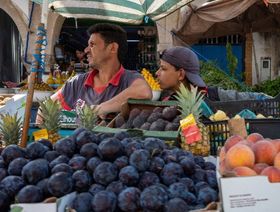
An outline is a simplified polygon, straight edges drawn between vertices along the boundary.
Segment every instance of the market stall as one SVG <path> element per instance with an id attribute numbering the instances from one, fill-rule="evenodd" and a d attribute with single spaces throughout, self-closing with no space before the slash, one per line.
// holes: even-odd
<path id="1" fill-rule="evenodd" d="M 40 79 L 40 71 L 44 66 L 42 43 L 44 39 L 44 24 L 38 27 L 38 37 L 35 50 L 33 68 L 28 85 L 23 136 L 6 133 L 2 140 L 3 144 L 1 151 L 0 164 L 0 211 L 36 211 L 61 212 L 71 208 L 77 211 L 195 211 L 211 210 L 242 211 L 246 210 L 278 212 L 280 172 L 280 141 L 277 132 L 267 135 L 267 130 L 263 128 L 268 124 L 275 123 L 271 128 L 279 129 L 280 109 L 280 97 L 264 100 L 255 100 L 214 103 L 206 100 L 204 94 L 195 87 L 188 88 L 181 85 L 174 101 L 129 100 L 123 105 L 120 113 L 105 127 L 100 123 L 95 109 L 88 106 L 78 108 L 77 114 L 70 111 L 68 116 L 78 118 L 66 132 L 61 119 L 61 109 L 58 103 L 48 98 L 39 103 L 42 110 L 41 114 L 43 121 L 39 126 L 29 126 L 30 111 L 33 98 L 35 81 Z M 154 91 L 158 89 L 159 85 L 149 72 L 144 69 L 142 75 Z M 264 123 L 257 128 L 252 127 L 258 117 Z M 8 116 L 6 120 L 19 125 L 18 120 Z M 0 127 L 2 134 L 5 127 L 6 121 L 2 121 Z M 59 2 L 53 1 L 54 9 Z M 18 144 L 20 137 L 22 142 L 20 147 Z M 263 189 L 256 191 L 257 186 Z"/>

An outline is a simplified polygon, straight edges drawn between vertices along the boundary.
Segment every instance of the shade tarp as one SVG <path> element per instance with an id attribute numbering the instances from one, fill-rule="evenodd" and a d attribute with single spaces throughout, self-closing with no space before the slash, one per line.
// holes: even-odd
<path id="1" fill-rule="evenodd" d="M 174 44 L 185 43 L 190 45 L 196 43 L 201 39 L 236 34 L 244 34 L 250 32 L 264 32 L 279 28 L 280 26 L 280 6 L 275 4 L 267 7 L 262 0 L 216 0 L 202 5 L 198 7 L 192 7 L 191 3 L 186 10 L 182 10 L 181 18 L 179 27 L 173 30 L 174 34 Z"/>
<path id="2" fill-rule="evenodd" d="M 137 24 L 142 23 L 144 17 L 147 16 L 155 21 L 160 19 L 166 16 L 176 10 L 194 0 L 59 0 L 49 0 L 49 7 L 54 11 L 65 17 L 82 18 L 86 18 L 102 20 L 106 20 L 126 23 Z M 37 3 L 42 3 L 44 0 L 32 0 Z"/>

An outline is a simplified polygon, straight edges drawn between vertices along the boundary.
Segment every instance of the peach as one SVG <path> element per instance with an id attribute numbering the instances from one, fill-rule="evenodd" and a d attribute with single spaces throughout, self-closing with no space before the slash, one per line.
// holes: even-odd
<path id="1" fill-rule="evenodd" d="M 253 150 L 249 147 L 243 144 L 236 144 L 236 145 L 230 148 L 226 154 L 225 162 L 228 169 L 234 169 L 235 167 L 244 166 L 251 168 L 253 168 L 255 161 L 255 156 Z"/>
<path id="2" fill-rule="evenodd" d="M 226 151 L 226 152 L 233 146 L 243 140 L 244 140 L 241 136 L 237 135 L 232 135 L 234 136 L 229 137 L 226 141 L 224 146 Z"/>
<path id="3" fill-rule="evenodd" d="M 280 152 L 278 153 L 277 154 L 274 159 L 274 167 L 279 168 L 280 170 Z"/>
<path id="4" fill-rule="evenodd" d="M 221 151 L 219 153 L 220 161 L 223 161 L 225 158 L 226 154 L 225 147 L 223 147 L 219 150 Z"/>
<path id="5" fill-rule="evenodd" d="M 237 167 L 233 169 L 233 173 L 234 172 L 236 176 L 255 176 L 258 174 L 252 169 L 247 167 L 241 166 L 242 167 Z"/>
<path id="6" fill-rule="evenodd" d="M 261 172 L 261 175 L 268 176 L 269 181 L 273 183 L 278 182 L 280 182 L 280 169 L 277 168 L 272 166 L 270 166 L 266 168 Z"/>
<path id="7" fill-rule="evenodd" d="M 251 133 L 251 134 L 247 136 L 246 140 L 250 142 L 256 143 L 258 141 L 264 139 L 264 138 L 261 134 L 257 133 Z"/>
<path id="8" fill-rule="evenodd" d="M 255 154 L 256 163 L 265 163 L 269 165 L 273 165 L 275 155 L 277 154 L 276 150 L 273 144 L 270 142 L 266 140 L 263 140 L 259 141 L 253 145 L 253 148 L 252 148 Z"/>
<path id="9" fill-rule="evenodd" d="M 224 161 L 220 161 L 219 166 L 219 170 L 221 175 L 223 175 L 226 171 L 225 161 L 223 160 Z"/>
<path id="10" fill-rule="evenodd" d="M 280 139 L 275 139 L 270 141 L 274 146 L 275 147 L 277 152 L 280 152 Z"/>
<path id="11" fill-rule="evenodd" d="M 243 144 L 249 146 L 247 147 L 253 148 L 251 147 L 255 144 L 246 140 L 243 140 L 239 142 L 239 144 Z"/>
<path id="12" fill-rule="evenodd" d="M 258 174 L 260 174 L 263 170 L 264 169 L 267 167 L 269 167 L 269 165 L 265 163 L 258 163 L 254 165 L 253 170 Z"/>

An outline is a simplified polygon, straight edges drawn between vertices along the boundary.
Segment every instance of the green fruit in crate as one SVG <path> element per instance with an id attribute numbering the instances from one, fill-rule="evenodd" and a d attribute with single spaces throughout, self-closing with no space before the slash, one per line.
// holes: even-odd
<path id="1" fill-rule="evenodd" d="M 176 99 L 178 100 L 178 104 L 180 108 L 181 116 L 182 119 L 186 117 L 192 113 L 194 117 L 201 134 L 202 138 L 200 141 L 191 144 L 187 144 L 184 137 L 182 135 L 181 138 L 182 142 L 181 143 L 182 148 L 190 151 L 197 155 L 202 155 L 204 156 L 209 155 L 210 150 L 209 135 L 209 131 L 207 127 L 202 123 L 200 122 L 201 112 L 202 112 L 200 108 L 201 104 L 203 100 L 203 95 L 202 93 L 198 91 L 197 87 L 193 87 L 192 85 L 189 91 L 183 84 L 181 84 L 177 93 Z"/>

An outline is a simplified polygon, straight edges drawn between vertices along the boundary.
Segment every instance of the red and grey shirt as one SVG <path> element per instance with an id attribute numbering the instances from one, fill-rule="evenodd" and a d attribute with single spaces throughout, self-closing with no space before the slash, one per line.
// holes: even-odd
<path id="1" fill-rule="evenodd" d="M 78 75 L 74 77 L 65 84 L 58 94 L 58 99 L 65 110 L 71 110 L 76 108 L 77 104 L 97 105 L 108 100 L 109 100 L 127 88 L 131 85 L 133 81 L 139 78 L 142 78 L 141 74 L 135 71 L 126 70 L 121 66 L 120 70 L 118 71 L 108 83 L 107 85 L 100 87 L 94 87 L 94 78 L 98 71 L 99 70 L 93 70 L 93 71 Z"/>

